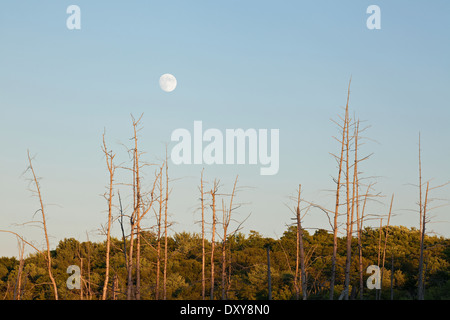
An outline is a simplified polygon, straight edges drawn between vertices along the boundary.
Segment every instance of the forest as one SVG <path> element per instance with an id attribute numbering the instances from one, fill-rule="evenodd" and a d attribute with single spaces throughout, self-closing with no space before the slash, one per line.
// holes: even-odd
<path id="1" fill-rule="evenodd" d="M 168 213 L 171 201 L 171 182 L 167 149 L 164 160 L 155 165 L 145 162 L 139 134 L 142 117 L 135 119 L 132 115 L 132 138 L 127 150 L 130 162 L 126 163 L 115 163 L 116 155 L 109 147 L 104 133 L 101 148 L 108 177 L 104 194 L 106 215 L 104 224 L 100 229 L 105 241 L 93 242 L 88 240 L 83 242 L 73 238 L 61 240 L 55 248 L 50 247 L 46 216 L 46 207 L 39 176 L 33 164 L 33 157 L 28 153 L 28 172 L 38 208 L 34 215 L 40 219 L 30 221 L 41 228 L 45 246 L 39 247 L 16 232 L 3 228 L 0 232 L 16 237 L 19 245 L 19 257 L 0 257 L 0 298 L 6 300 L 220 300 L 401 300 L 450 299 L 450 239 L 427 233 L 431 210 L 441 205 L 430 204 L 442 200 L 433 198 L 433 191 L 444 187 L 422 177 L 421 150 L 419 133 L 417 200 L 417 213 L 418 229 L 391 225 L 392 208 L 395 201 L 394 193 L 386 198 L 390 200 L 389 211 L 377 214 L 365 212 L 368 201 L 379 201 L 380 194 L 370 176 L 364 176 L 359 165 L 370 157 L 359 153 L 364 130 L 356 116 L 350 117 L 349 105 L 350 83 L 344 113 L 334 123 L 339 131 L 337 152 L 332 154 L 336 161 L 334 200 L 333 208 L 328 208 L 304 198 L 300 183 L 292 202 L 292 222 L 278 239 L 263 236 L 253 229 L 248 235 L 241 232 L 245 219 L 237 221 L 234 215 L 240 205 L 238 201 L 239 176 L 226 194 L 219 178 L 210 184 L 205 183 L 203 170 L 198 175 L 199 232 L 172 232 Z M 304 217 L 311 210 L 318 210 L 328 217 L 330 228 L 314 229 L 304 225 Z M 368 287 L 368 266 L 377 266 L 380 271 L 380 286 L 374 289 Z M 121 236 L 112 236 L 112 225 L 120 226 Z M 364 224 L 370 219 L 379 221 L 379 227 L 370 227 Z M 126 181 L 120 181 L 118 171 L 125 172 L 130 178 Z M 156 167 L 151 180 L 142 172 Z M 25 257 L 25 247 L 34 251 Z M 129 197 L 120 196 L 124 189 L 128 191 Z"/>
<path id="2" fill-rule="evenodd" d="M 291 227 L 277 240 L 263 237 L 254 230 L 248 236 L 238 233 L 228 238 L 227 264 L 224 281 L 222 283 L 221 252 L 220 247 L 213 260 L 217 265 L 213 295 L 214 299 L 268 300 L 267 261 L 266 246 L 270 246 L 270 265 L 272 298 L 285 300 L 303 298 L 302 290 L 296 288 L 295 274 L 296 232 L 295 227 Z M 165 282 L 161 271 L 159 286 L 156 274 L 157 266 L 157 238 L 155 234 L 145 232 L 141 236 L 146 239 L 141 248 L 141 299 L 202 299 L 202 239 L 200 234 L 180 233 L 168 238 L 168 259 Z M 379 261 L 379 239 L 389 231 L 387 256 L 379 299 L 417 299 L 418 270 L 420 238 L 419 230 L 399 226 L 379 229 L 365 228 L 362 234 L 362 244 L 364 249 L 363 270 Z M 106 243 L 80 242 L 74 239 L 61 240 L 56 249 L 51 251 L 53 276 L 57 285 L 59 299 L 75 299 L 96 300 L 101 299 L 106 267 Z M 18 289 L 18 276 L 20 261 L 15 258 L 0 258 L 0 291 L 2 299 L 55 299 L 46 267 L 45 255 L 34 254 L 23 261 L 22 283 Z M 306 299 L 329 299 L 329 291 L 333 245 L 333 235 L 322 229 L 312 234 L 304 232 Z M 424 278 L 425 299 L 450 299 L 450 240 L 434 236 L 426 238 L 427 255 L 425 259 Z M 111 238 L 110 263 L 111 281 L 108 287 L 106 299 L 126 299 L 127 285 L 126 261 L 123 252 L 123 241 Z M 359 281 L 359 262 L 356 258 L 351 265 L 350 299 L 376 299 L 377 289 L 369 290 L 364 282 L 361 292 Z M 66 285 L 69 275 L 66 271 L 68 265 L 82 266 L 80 289 L 69 290 Z M 346 271 L 342 268 L 336 268 L 335 300 L 339 298 L 344 288 Z M 338 238 L 337 265 L 345 266 L 346 238 Z M 208 271 L 206 282 L 206 300 L 211 298 L 211 278 Z M 357 240 L 353 239 L 353 254 L 356 254 Z M 207 241 L 206 251 L 211 252 L 211 243 Z M 369 275 L 364 272 L 363 276 L 365 282 Z"/>

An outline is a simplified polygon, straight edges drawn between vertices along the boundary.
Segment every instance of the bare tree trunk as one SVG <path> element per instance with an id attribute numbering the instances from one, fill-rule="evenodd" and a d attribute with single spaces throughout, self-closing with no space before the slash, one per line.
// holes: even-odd
<path id="1" fill-rule="evenodd" d="M 13 299 L 16 300 L 20 300 L 21 298 L 21 289 L 22 275 L 24 263 L 24 259 L 23 259 L 25 243 L 22 241 L 20 242 L 19 243 L 19 264 L 16 282 L 13 295 Z"/>
<path id="2" fill-rule="evenodd" d="M 49 241 L 47 229 L 46 222 L 44 207 L 39 183 L 32 165 L 32 160 L 28 151 L 29 169 L 31 170 L 36 188 L 36 192 L 37 192 L 40 204 L 40 209 L 42 216 L 42 222 L 45 236 L 47 251 L 47 258 L 46 256 L 47 263 L 47 267 L 49 275 L 53 288 L 55 300 L 58 300 L 58 295 L 57 286 L 54 278 L 52 272 L 52 261 L 51 257 Z"/>
<path id="3" fill-rule="evenodd" d="M 226 280 L 226 241 L 228 225 L 227 220 L 227 211 L 225 207 L 223 199 L 222 200 L 222 210 L 223 214 L 222 221 L 223 229 L 222 250 L 222 259 L 221 257 L 222 267 L 221 278 L 222 300 L 226 300 L 226 284 L 225 286 Z"/>
<path id="4" fill-rule="evenodd" d="M 123 217 L 124 217 L 122 204 L 121 199 L 120 193 L 118 190 L 118 195 L 120 211 L 120 218 L 119 223 L 121 228 L 123 244 L 123 248 L 124 258 L 126 266 L 127 273 L 128 275 L 128 265 L 127 252 L 126 239 L 124 227 Z"/>
<path id="5" fill-rule="evenodd" d="M 306 274 L 305 259 L 303 237 L 303 229 L 301 223 L 301 213 L 300 209 L 301 193 L 301 185 L 299 185 L 296 212 L 297 234 L 297 241 L 296 249 L 297 247 L 296 262 L 296 274 L 295 278 L 296 286 L 296 294 L 297 300 L 299 299 L 298 270 L 298 266 L 300 262 L 300 268 L 301 272 L 300 274 L 301 280 L 302 296 L 303 300 L 307 300 L 307 289 Z"/>
<path id="6" fill-rule="evenodd" d="M 211 285 L 210 296 L 210 300 L 214 300 L 214 256 L 215 244 L 216 222 L 216 198 L 217 186 L 217 182 L 215 179 L 214 183 L 214 187 L 212 191 L 211 189 L 212 203 L 212 229 L 211 250 Z"/>
<path id="7" fill-rule="evenodd" d="M 390 220 L 393 202 L 394 198 L 394 194 L 393 193 L 391 200 L 390 208 L 389 211 L 388 220 L 386 228 L 386 233 L 384 247 L 383 252 L 383 256 L 381 272 L 381 277 L 379 295 L 380 300 L 381 298 L 381 294 L 383 278 L 383 274 L 385 262 L 386 250 L 388 236 L 389 232 Z"/>
<path id="8" fill-rule="evenodd" d="M 346 140 L 345 138 L 346 152 L 346 195 L 347 219 L 346 230 L 347 236 L 346 240 L 347 244 L 346 251 L 347 251 L 346 258 L 345 276 L 344 289 L 344 299 L 347 300 L 349 299 L 349 286 L 350 278 L 351 256 L 351 249 L 353 221 L 354 202 L 355 184 L 355 175 L 353 178 L 353 185 L 352 183 L 353 191 L 352 198 L 350 203 L 350 165 L 349 161 L 350 145 L 350 140 L 349 131 L 350 121 L 347 115 Z M 355 146 L 356 151 L 357 146 Z M 355 167 L 356 169 L 356 162 Z"/>
<path id="9" fill-rule="evenodd" d="M 205 300 L 206 283 L 205 278 L 205 262 L 206 258 L 205 251 L 205 229 L 204 208 L 204 201 L 203 180 L 203 171 L 202 169 L 201 178 L 201 183 L 200 187 L 201 197 L 201 210 L 202 216 L 201 220 L 202 232 L 202 300 Z"/>
<path id="10" fill-rule="evenodd" d="M 418 290 L 418 299 L 420 300 L 424 300 L 424 283 L 423 279 L 424 277 L 423 273 L 424 251 L 425 230 L 426 230 L 425 226 L 426 222 L 426 214 L 428 198 L 429 184 L 429 182 L 427 182 L 427 186 L 425 195 L 425 199 L 422 217 L 422 229 L 420 241 L 420 247 L 419 268 Z"/>
<path id="11" fill-rule="evenodd" d="M 166 148 L 166 161 L 165 159 L 166 168 L 165 173 L 166 171 L 166 187 L 164 215 L 164 259 L 163 282 L 163 299 L 166 300 L 167 298 L 167 271 L 168 249 L 168 208 L 169 186 L 168 165 L 167 150 L 167 146 Z"/>
<path id="12" fill-rule="evenodd" d="M 371 185 L 369 185 L 367 189 L 367 191 L 364 198 L 364 202 L 361 214 L 361 218 L 357 217 L 359 227 L 358 234 L 358 240 L 359 262 L 359 270 L 360 290 L 360 300 L 363 300 L 364 289 L 363 272 L 363 266 L 362 245 L 362 235 L 364 216 L 365 209 L 367 198 Z M 358 205 L 357 206 L 357 213 L 359 212 Z"/>
<path id="13" fill-rule="evenodd" d="M 339 159 L 339 166 L 338 177 L 336 183 L 337 184 L 336 191 L 336 201 L 334 218 L 333 233 L 333 245 L 332 264 L 331 268 L 330 291 L 330 300 L 334 300 L 334 289 L 336 273 L 336 259 L 337 255 L 338 233 L 338 222 L 340 199 L 341 178 L 342 172 L 342 168 L 344 152 L 344 146 L 346 131 L 348 123 L 348 105 L 349 101 L 351 78 L 350 80 L 348 90 L 347 102 L 346 106 L 345 115 L 344 125 L 342 129 L 341 151 Z"/>
<path id="14" fill-rule="evenodd" d="M 128 264 L 127 287 L 127 298 L 129 301 L 132 297 L 133 287 L 132 273 L 134 265 L 133 263 L 134 241 L 135 232 L 137 237 L 136 260 L 136 289 L 134 298 L 140 299 L 140 238 L 141 202 L 140 177 L 140 167 L 139 160 L 140 154 L 138 150 L 138 146 L 137 127 L 142 117 L 137 121 L 132 117 L 132 122 L 134 134 L 133 138 L 134 142 L 133 155 L 133 200 L 134 206 L 132 214 L 130 218 L 130 225 L 131 229 L 130 234 L 130 245 L 128 258 L 129 260 Z"/>
<path id="15" fill-rule="evenodd" d="M 131 300 L 132 296 L 133 284 L 132 276 L 133 266 L 133 254 L 135 227 L 136 219 L 136 215 L 138 208 L 139 204 L 136 203 L 136 199 L 135 184 L 137 180 L 135 177 L 135 169 L 133 169 L 133 179 L 134 207 L 133 212 L 130 218 L 130 243 L 127 267 L 128 265 L 127 280 L 127 300 Z M 135 159 L 133 165 L 135 168 Z"/>
<path id="16" fill-rule="evenodd" d="M 140 261 L 141 247 L 141 235 L 140 218 L 137 223 L 137 227 L 136 228 L 137 232 L 136 239 L 136 281 L 135 298 L 136 300 L 140 300 L 140 292 L 141 282 L 140 265 L 141 265 Z"/>
<path id="17" fill-rule="evenodd" d="M 137 153 L 137 145 L 136 148 L 136 194 L 137 198 L 136 225 L 136 230 L 137 234 L 136 235 L 136 278 L 135 299 L 140 300 L 141 276 L 140 272 L 141 260 L 140 262 L 141 252 L 141 224 L 140 226 L 141 218 L 141 195 L 140 186 L 139 163 L 139 157 Z"/>
<path id="18" fill-rule="evenodd" d="M 423 212 L 422 197 L 422 179 L 421 160 L 421 136 L 419 131 L 419 217 L 420 215 L 419 220 L 420 229 L 419 227 L 420 234 L 422 234 L 423 222 L 422 216 Z"/>
<path id="19" fill-rule="evenodd" d="M 136 121 L 132 115 L 132 122 L 134 134 L 133 138 L 134 142 L 134 147 L 128 151 L 133 154 L 133 169 L 132 167 L 133 181 L 132 185 L 133 193 L 133 211 L 130 217 L 130 225 L 131 229 L 129 242 L 130 242 L 127 267 L 127 299 L 130 300 L 133 296 L 136 300 L 140 300 L 141 284 L 141 265 L 140 261 L 141 255 L 141 241 L 142 233 L 141 222 L 145 215 L 151 210 L 154 200 L 154 193 L 156 184 L 159 176 L 157 176 L 153 184 L 153 188 L 150 193 L 151 197 L 149 203 L 143 201 L 143 195 L 141 189 L 141 180 L 140 169 L 149 164 L 140 164 L 140 156 L 143 152 L 139 152 L 138 145 L 138 138 L 137 133 L 140 129 L 138 127 L 143 115 Z M 135 266 L 136 272 L 136 282 L 134 288 L 133 279 L 133 270 Z M 136 265 L 134 265 L 133 254 L 136 249 Z M 136 235 L 136 248 L 134 248 L 134 238 Z"/>
<path id="20" fill-rule="evenodd" d="M 159 300 L 160 283 L 161 263 L 161 225 L 163 205 L 163 194 L 162 173 L 163 167 L 162 165 L 160 169 L 159 180 L 159 200 L 158 198 L 159 205 L 159 209 L 157 219 L 157 252 L 156 275 L 156 279 L 155 300 Z"/>
<path id="21" fill-rule="evenodd" d="M 112 206 L 113 188 L 114 174 L 115 168 L 113 164 L 113 160 L 115 156 L 111 151 L 108 152 L 105 141 L 104 134 L 103 135 L 103 151 L 106 157 L 106 162 L 109 173 L 109 195 L 107 196 L 108 206 L 108 218 L 107 231 L 106 254 L 106 265 L 105 278 L 103 287 L 102 300 L 106 300 L 107 294 L 107 290 L 109 278 L 110 260 L 110 239 L 112 219 Z"/>

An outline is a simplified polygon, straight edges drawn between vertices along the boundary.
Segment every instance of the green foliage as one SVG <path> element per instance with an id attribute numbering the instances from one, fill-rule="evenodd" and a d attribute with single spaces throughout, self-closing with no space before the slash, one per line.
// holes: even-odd
<path id="1" fill-rule="evenodd" d="M 241 233 L 234 234 L 228 238 L 226 286 L 227 298 L 248 300 L 267 299 L 268 295 L 267 255 L 266 246 L 270 247 L 272 295 L 273 299 L 287 300 L 296 298 L 295 281 L 296 239 L 296 228 L 291 226 L 285 231 L 280 239 L 266 238 L 253 230 L 247 236 Z M 61 300 L 81 299 L 80 290 L 69 290 L 66 285 L 68 265 L 81 265 L 82 258 L 83 299 L 100 299 L 105 274 L 106 243 L 80 242 L 72 238 L 62 240 L 52 252 L 52 267 Z M 382 299 L 390 299 L 392 259 L 394 255 L 393 291 L 395 299 L 415 299 L 417 292 L 419 248 L 419 233 L 416 229 L 390 226 L 382 282 Z M 181 232 L 168 238 L 167 285 L 167 299 L 201 299 L 202 243 L 200 234 Z M 308 299 L 327 299 L 330 275 L 333 235 L 321 228 L 312 234 L 304 231 L 304 246 L 306 255 Z M 428 235 L 425 240 L 425 299 L 450 299 L 450 239 Z M 52 299 L 53 295 L 47 270 L 45 256 L 35 253 L 24 260 L 21 299 Z M 156 235 L 150 232 L 143 232 L 141 244 L 141 299 L 154 299 L 156 287 Z M 126 299 L 127 273 L 122 240 L 111 238 L 109 299 L 112 298 L 113 279 L 117 277 L 116 288 L 116 299 Z M 369 265 L 382 263 L 382 253 L 379 257 L 379 238 L 381 230 L 383 240 L 387 229 L 365 228 L 362 234 L 364 299 L 374 299 L 375 293 L 367 288 L 365 282 L 368 276 L 365 271 Z M 20 262 L 15 258 L 1 257 L 0 262 L 0 298 L 12 299 Z M 346 248 L 346 238 L 339 238 L 335 293 L 338 298 L 343 289 Z M 354 290 L 354 296 L 359 296 L 359 263 L 356 239 L 352 239 L 351 285 Z M 218 241 L 215 252 L 215 299 L 221 298 L 222 284 L 221 280 L 222 244 Z M 210 263 L 211 243 L 206 241 L 206 292 L 208 298 L 210 289 Z M 163 261 L 161 261 L 160 280 L 160 297 L 162 297 L 163 275 Z M 160 251 L 164 257 L 164 240 Z"/>

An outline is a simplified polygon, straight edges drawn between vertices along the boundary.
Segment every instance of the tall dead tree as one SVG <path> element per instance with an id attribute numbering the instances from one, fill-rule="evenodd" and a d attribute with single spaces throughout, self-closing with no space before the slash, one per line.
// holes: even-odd
<path id="1" fill-rule="evenodd" d="M 140 260 L 140 224 L 141 200 L 141 196 L 140 165 L 139 161 L 140 157 L 140 153 L 138 150 L 138 137 L 137 135 L 139 123 L 142 117 L 142 115 L 136 122 L 133 116 L 132 119 L 134 147 L 132 150 L 133 157 L 133 180 L 132 184 L 133 190 L 133 211 L 130 217 L 130 245 L 128 257 L 129 261 L 128 262 L 127 289 L 127 299 L 131 300 L 132 297 L 133 285 L 132 273 L 134 264 L 133 258 L 134 246 L 134 236 L 137 235 L 137 244 L 138 248 L 136 254 L 136 289 L 135 298 L 139 300 L 140 290 L 140 266 L 139 268 Z"/>
<path id="2" fill-rule="evenodd" d="M 217 220 L 216 219 L 216 197 L 218 189 L 218 181 L 216 180 L 215 179 L 213 188 L 210 192 L 212 199 L 212 206 L 211 204 L 212 212 L 212 228 L 211 249 L 211 283 L 210 296 L 210 300 L 214 300 L 214 271 L 215 273 L 214 266 L 215 268 L 214 259 L 215 244 L 216 224 Z"/>
<path id="3" fill-rule="evenodd" d="M 135 161 L 136 179 L 136 278 L 135 299 L 140 301 L 140 297 L 141 277 L 140 271 L 141 241 L 141 223 L 142 201 L 141 186 L 139 154 L 137 146 L 137 138 L 136 125 L 133 124 L 134 130 L 135 151 L 134 156 Z"/>
<path id="4" fill-rule="evenodd" d="M 426 198 L 424 206 L 422 203 L 422 183 L 421 148 L 421 137 L 419 131 L 419 152 L 418 156 L 419 162 L 419 212 L 420 238 L 419 261 L 419 265 L 418 288 L 418 300 L 424 300 L 423 287 L 423 252 L 424 244 L 423 244 L 425 236 L 424 226 L 425 222 L 425 215 L 424 213 L 427 202 L 428 190 L 429 184 L 427 181 L 427 190 L 425 198 Z"/>
<path id="5" fill-rule="evenodd" d="M 115 154 L 112 153 L 112 151 L 108 151 L 105 140 L 104 133 L 103 135 L 103 146 L 102 150 L 106 158 L 106 162 L 109 174 L 109 178 L 108 193 L 105 197 L 108 203 L 108 217 L 107 230 L 106 253 L 106 265 L 104 285 L 103 284 L 102 300 L 106 300 L 107 296 L 107 291 L 109 278 L 110 260 L 111 233 L 112 217 L 112 208 L 113 188 L 115 168 L 113 161 Z"/>
<path id="6" fill-rule="evenodd" d="M 165 169 L 165 188 L 164 211 L 164 258 L 163 281 L 163 299 L 166 300 L 167 298 L 167 274 L 168 252 L 168 209 L 169 187 L 169 182 L 168 167 L 167 146 L 166 146 Z"/>
<path id="7" fill-rule="evenodd" d="M 24 260 L 23 256 L 24 256 L 25 243 L 21 238 L 17 238 L 19 250 L 19 265 L 17 274 L 16 283 L 14 288 L 13 299 L 16 300 L 20 300 L 22 295 L 22 275 L 24 264 Z M 18 240 L 20 239 L 21 241 Z"/>
<path id="8" fill-rule="evenodd" d="M 124 217 L 124 213 L 121 199 L 120 192 L 118 191 L 119 211 L 120 216 L 119 214 L 120 219 L 118 220 L 121 229 L 123 245 L 123 250 L 124 258 L 126 266 L 127 273 L 128 275 L 128 264 L 127 251 L 126 238 L 124 224 L 124 220 L 123 222 Z"/>
<path id="9" fill-rule="evenodd" d="M 29 165 L 28 169 L 31 171 L 36 190 L 35 191 L 39 199 L 40 207 L 39 211 L 41 212 L 42 220 L 42 224 L 44 232 L 46 243 L 47 257 L 46 255 L 47 268 L 51 283 L 53 287 L 53 291 L 55 300 L 58 300 L 58 292 L 56 282 L 53 276 L 52 271 L 52 260 L 50 250 L 49 238 L 48 235 L 46 222 L 45 211 L 39 182 L 34 170 L 32 163 L 32 159 L 28 150 L 28 159 Z"/>
<path id="10" fill-rule="evenodd" d="M 419 267 L 418 288 L 418 299 L 420 300 L 424 300 L 424 274 L 423 270 L 424 254 L 425 229 L 426 219 L 426 215 L 428 199 L 429 186 L 429 182 L 427 182 L 427 187 L 426 189 L 424 205 L 422 215 L 422 230 L 420 236 L 420 246 Z"/>
<path id="11" fill-rule="evenodd" d="M 136 281 L 134 298 L 140 301 L 140 288 L 141 284 L 140 271 L 140 255 L 141 247 L 140 243 L 141 237 L 141 222 L 146 215 L 151 209 L 155 200 L 154 195 L 155 188 L 158 178 L 154 179 L 153 187 L 149 193 L 143 193 L 141 189 L 141 169 L 148 164 L 140 162 L 140 157 L 142 153 L 138 147 L 138 131 L 140 130 L 139 126 L 143 115 L 136 121 L 132 115 L 133 134 L 134 146 L 130 151 L 132 153 L 133 165 L 132 171 L 133 175 L 132 190 L 133 188 L 133 210 L 130 217 L 130 246 L 128 251 L 127 292 L 127 299 L 130 300 L 133 295 L 133 279 L 132 274 L 134 266 L 135 267 Z M 136 249 L 136 265 L 134 265 L 134 261 L 133 257 L 134 249 Z M 136 235 L 136 248 L 134 248 L 134 238 Z"/>
<path id="12" fill-rule="evenodd" d="M 161 259 L 161 239 L 162 219 L 163 205 L 164 201 L 163 194 L 163 188 L 162 175 L 164 163 L 160 168 L 158 177 L 159 181 L 159 197 L 158 195 L 159 210 L 156 214 L 157 224 L 157 233 L 156 235 L 157 239 L 156 260 L 157 258 L 156 265 L 156 278 L 155 299 L 157 300 L 159 299 L 160 287 Z"/>
<path id="13" fill-rule="evenodd" d="M 369 183 L 364 199 L 363 207 L 361 212 L 361 216 L 359 218 L 359 207 L 357 204 L 357 211 L 358 239 L 358 243 L 359 265 L 359 283 L 360 289 L 359 287 L 360 295 L 360 300 L 363 300 L 364 288 L 363 271 L 364 273 L 363 266 L 362 244 L 362 236 L 363 226 L 364 216 L 367 199 L 371 186 Z"/>
<path id="14" fill-rule="evenodd" d="M 222 269 L 221 272 L 221 298 L 222 300 L 226 300 L 226 262 L 227 264 L 226 257 L 226 240 L 229 223 L 229 219 L 228 210 L 225 204 L 224 203 L 224 199 L 222 199 L 222 220 L 223 236 L 221 248 L 221 265 Z"/>
<path id="15" fill-rule="evenodd" d="M 353 220 L 355 209 L 355 203 L 358 204 L 357 191 L 358 193 L 357 177 L 358 173 L 357 169 L 358 161 L 358 145 L 359 125 L 359 121 L 355 128 L 355 133 L 353 139 L 355 140 L 354 145 L 354 149 L 355 157 L 353 167 L 352 195 L 350 200 L 350 170 L 349 155 L 351 146 L 350 143 L 351 139 L 349 135 L 349 128 L 350 124 L 347 125 L 346 142 L 346 188 L 347 204 L 346 202 L 347 210 L 347 224 L 346 226 L 347 236 L 346 240 L 347 244 L 346 265 L 345 269 L 345 273 L 344 296 L 345 300 L 348 300 L 349 296 L 350 272 L 352 248 L 353 228 L 354 221 Z"/>
<path id="16" fill-rule="evenodd" d="M 345 140 L 347 129 L 348 124 L 349 126 L 349 117 L 348 112 L 351 78 L 350 80 L 348 90 L 347 100 L 345 112 L 345 118 L 343 119 L 344 125 L 342 126 L 338 124 L 338 125 L 342 130 L 342 136 L 341 140 L 337 139 L 336 140 L 341 143 L 341 151 L 339 157 L 335 156 L 338 162 L 338 176 L 336 182 L 336 200 L 334 216 L 333 233 L 333 251 L 331 263 L 332 263 L 331 268 L 330 291 L 330 300 L 334 300 L 334 290 L 336 274 L 336 260 L 337 256 L 338 234 L 338 221 L 340 201 L 340 190 L 342 185 L 341 180 L 345 146 Z"/>
<path id="17" fill-rule="evenodd" d="M 298 268 L 300 263 L 300 275 L 302 292 L 302 296 L 303 300 L 307 300 L 307 292 L 306 273 L 305 258 L 303 236 L 303 230 L 301 222 L 301 212 L 300 208 L 301 194 L 301 185 L 299 185 L 298 194 L 297 204 L 296 209 L 296 230 L 297 228 L 296 237 L 296 264 L 295 279 L 296 295 L 297 301 L 299 298 L 299 289 L 298 278 L 299 272 Z"/>
<path id="18" fill-rule="evenodd" d="M 201 196 L 200 201 L 201 199 L 201 213 L 202 245 L 202 300 L 205 300 L 206 283 L 205 274 L 206 254 L 205 253 L 205 225 L 204 208 L 205 210 L 204 203 L 204 194 L 203 183 L 204 185 L 203 178 L 203 174 L 204 170 L 202 170 L 201 177 L 200 190 Z"/>
<path id="19" fill-rule="evenodd" d="M 385 229 L 386 231 L 384 246 L 383 251 L 383 255 L 381 273 L 381 279 L 380 286 L 379 297 L 381 300 L 381 292 L 382 288 L 383 276 L 385 262 L 387 243 L 387 241 L 389 233 L 390 220 L 392 211 L 392 207 L 394 198 L 394 194 L 393 193 L 391 200 L 390 207 L 389 211 L 387 224 Z"/>
<path id="20" fill-rule="evenodd" d="M 421 140 L 420 131 L 419 133 L 419 152 L 418 156 L 419 162 L 419 227 L 420 235 L 422 234 L 423 222 L 422 216 L 423 214 L 422 195 L 422 185 L 423 187 L 422 181 L 422 177 L 421 158 Z"/>

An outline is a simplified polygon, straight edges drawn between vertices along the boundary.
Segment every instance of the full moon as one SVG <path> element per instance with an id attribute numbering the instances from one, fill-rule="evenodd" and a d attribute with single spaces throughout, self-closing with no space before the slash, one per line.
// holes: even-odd
<path id="1" fill-rule="evenodd" d="M 175 77 L 171 74 L 164 74 L 160 77 L 159 82 L 160 86 L 163 91 L 167 92 L 171 92 L 175 89 L 177 85 L 177 81 Z"/>

